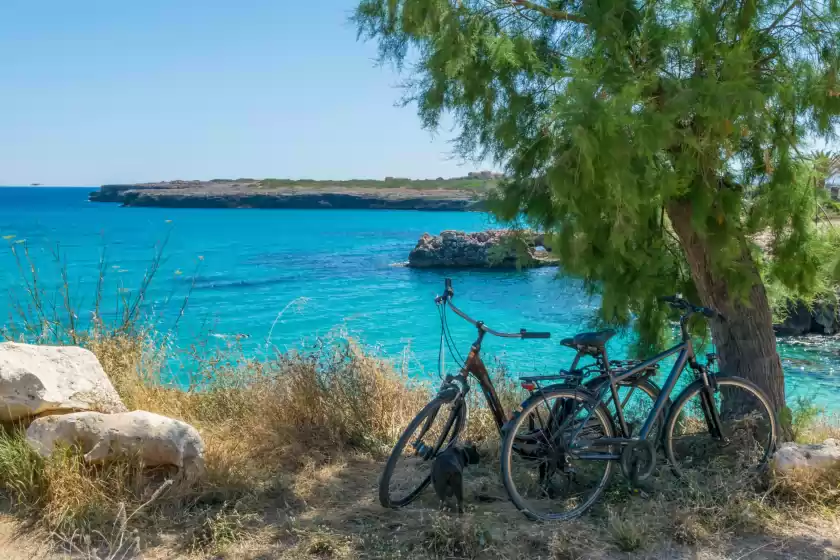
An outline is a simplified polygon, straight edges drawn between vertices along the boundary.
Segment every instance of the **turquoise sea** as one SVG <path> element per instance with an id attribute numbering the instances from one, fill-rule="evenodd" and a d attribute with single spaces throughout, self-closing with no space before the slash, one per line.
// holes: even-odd
<path id="1" fill-rule="evenodd" d="M 106 265 L 103 311 L 115 313 L 117 294 L 131 297 L 162 243 L 163 260 L 143 306 L 162 331 L 173 331 L 175 348 L 186 349 L 199 341 L 212 345 L 241 344 L 246 353 L 260 353 L 271 345 L 296 349 L 315 343 L 318 337 L 350 337 L 383 356 L 409 368 L 413 375 L 437 375 L 440 322 L 432 298 L 442 290 L 444 276 L 452 276 L 459 307 L 498 330 L 551 330 L 552 340 L 509 341 L 488 337 L 484 352 L 503 362 L 511 373 L 549 373 L 568 365 L 574 353 L 556 343 L 561 338 L 587 328 L 598 301 L 585 296 L 579 282 L 560 278 L 550 269 L 515 272 L 411 270 L 403 266 L 419 235 L 450 229 L 477 230 L 493 225 L 487 216 L 475 213 L 325 210 L 207 210 L 122 208 L 118 205 L 87 202 L 88 188 L 0 188 L 0 324 L 15 324 L 15 302 L 25 300 L 21 273 L 8 245 L 20 251 L 26 245 L 49 294 L 60 286 L 60 269 L 55 260 L 56 252 L 64 259 L 80 322 L 90 318 L 103 253 Z M 830 337 L 808 337 L 779 343 L 791 394 L 809 397 L 824 405 L 840 404 L 840 342 Z M 449 322 L 461 353 L 466 351 L 474 337 L 473 329 L 452 315 Z M 625 356 L 626 337 L 611 342 L 611 355 Z M 186 297 L 184 317 L 178 318 Z"/>

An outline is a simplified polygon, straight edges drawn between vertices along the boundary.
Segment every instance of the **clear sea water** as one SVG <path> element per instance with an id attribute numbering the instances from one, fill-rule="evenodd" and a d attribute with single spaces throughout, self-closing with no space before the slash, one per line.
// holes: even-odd
<path id="1" fill-rule="evenodd" d="M 577 281 L 559 278 L 553 269 L 522 271 L 448 271 L 414 270 L 402 266 L 420 235 L 449 229 L 476 230 L 492 226 L 488 217 L 477 213 L 323 210 L 209 210 L 130 208 L 87 202 L 88 188 L 0 188 L 0 317 L 5 325 L 15 321 L 13 302 L 24 299 L 21 274 L 7 245 L 24 239 L 48 292 L 61 284 L 53 254 L 58 246 L 65 261 L 80 320 L 88 319 L 99 276 L 99 262 L 104 250 L 106 266 L 104 311 L 114 313 L 118 291 L 128 296 L 136 290 L 158 247 L 165 242 L 164 259 L 146 299 L 146 312 L 157 320 L 160 329 L 175 332 L 175 346 L 185 349 L 199 341 L 222 345 L 238 340 L 247 353 L 261 353 L 268 343 L 284 348 L 302 348 L 323 336 L 350 337 L 383 356 L 407 367 L 414 376 L 437 375 L 440 322 L 432 298 L 441 291 L 446 275 L 453 278 L 458 306 L 498 330 L 551 330 L 552 340 L 509 341 L 487 337 L 484 351 L 515 373 L 549 373 L 568 365 L 574 352 L 558 345 L 558 339 L 588 328 L 598 301 L 586 296 Z M 831 337 L 791 339 L 780 343 L 790 394 L 808 397 L 832 408 L 840 408 L 840 343 Z M 464 353 L 475 336 L 472 329 L 453 315 L 449 320 L 459 349 Z M 611 341 L 611 356 L 625 356 L 626 336 Z M 175 324 L 184 301 L 188 295 L 186 314 Z"/>

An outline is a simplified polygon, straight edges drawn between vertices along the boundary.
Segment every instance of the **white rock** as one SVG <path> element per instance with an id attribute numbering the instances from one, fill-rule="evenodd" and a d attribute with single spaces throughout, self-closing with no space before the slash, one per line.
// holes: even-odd
<path id="1" fill-rule="evenodd" d="M 27 429 L 27 440 L 34 449 L 44 456 L 49 456 L 59 444 L 70 446 L 77 445 L 85 455 L 85 460 L 97 463 L 120 457 L 136 458 L 147 466 L 175 465 L 188 477 L 197 477 L 204 473 L 204 446 L 200 435 L 196 429 L 187 423 L 145 411 L 133 411 L 128 413 L 106 414 L 94 412 L 82 412 L 38 418 Z"/>
<path id="2" fill-rule="evenodd" d="M 798 444 L 789 442 L 782 444 L 776 453 L 773 460 L 775 469 L 781 473 L 792 469 L 805 468 L 812 469 L 829 467 L 840 463 L 840 447 L 836 439 L 827 439 L 821 444 Z"/>
<path id="3" fill-rule="evenodd" d="M 122 412 L 126 410 L 119 396 L 93 353 L 78 347 L 59 347 L 22 344 L 7 342 L 0 344 L 0 421 L 11 421 L 47 413 L 57 413 L 84 410 L 95 410 L 105 412 Z"/>

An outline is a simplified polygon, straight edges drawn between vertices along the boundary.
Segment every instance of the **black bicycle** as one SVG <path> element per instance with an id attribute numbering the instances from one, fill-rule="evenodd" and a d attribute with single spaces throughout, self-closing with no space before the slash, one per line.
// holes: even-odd
<path id="1" fill-rule="evenodd" d="M 499 332 L 489 328 L 483 322 L 472 319 L 452 303 L 454 293 L 450 279 L 446 279 L 444 294 L 435 298 L 441 320 L 441 353 L 445 344 L 451 353 L 461 364 L 460 372 L 456 376 L 447 375 L 434 398 L 421 410 L 405 430 L 393 449 L 380 479 L 379 498 L 382 506 L 390 508 L 402 507 L 414 501 L 429 484 L 432 459 L 456 441 L 466 426 L 468 413 L 466 397 L 470 389 L 469 380 L 470 374 L 477 379 L 500 433 L 509 419 L 504 410 L 480 353 L 483 339 L 488 334 L 504 338 L 537 339 L 550 338 L 550 333 L 521 330 L 516 333 Z M 574 388 L 581 384 L 596 393 L 604 375 L 617 368 L 623 371 L 637 362 L 608 361 L 605 354 L 589 352 L 589 346 L 578 344 L 588 340 L 588 335 L 579 335 L 561 342 L 579 350 L 570 370 L 551 375 L 526 377 L 521 378 L 521 386 L 532 394 L 543 394 L 546 390 L 560 386 Z M 612 406 L 613 413 L 624 410 L 625 424 L 631 431 L 633 425 L 640 425 L 659 398 L 660 390 L 650 378 L 656 371 L 656 364 L 651 364 L 616 382 L 615 400 L 607 400 L 605 407 Z M 465 360 L 460 360 L 449 332 L 446 311 L 447 307 L 477 328 L 478 335 Z M 536 442 L 533 436 L 526 435 L 518 440 L 525 447 Z M 578 368 L 581 358 L 588 355 L 595 359 L 594 363 Z M 650 434 L 659 434 L 661 422 L 650 428 Z M 530 424 L 535 430 L 537 420 L 535 415 Z"/>
<path id="2" fill-rule="evenodd" d="M 662 299 L 680 312 L 681 343 L 650 359 L 617 371 L 610 367 L 605 345 L 614 334 L 611 330 L 581 335 L 569 341 L 581 353 L 600 355 L 608 370 L 601 376 L 584 385 L 557 384 L 534 392 L 504 428 L 501 463 L 503 482 L 513 503 L 530 518 L 538 520 L 567 520 L 578 516 L 591 507 L 607 487 L 614 465 L 618 462 L 623 473 L 636 484 L 653 474 L 656 463 L 656 432 L 660 417 L 666 414 L 661 436 L 666 457 L 675 474 L 708 485 L 718 478 L 737 480 L 765 465 L 775 446 L 779 427 L 770 400 L 755 384 L 742 378 L 716 375 L 707 368 L 716 361 L 713 354 L 708 355 L 709 365 L 698 364 L 687 328 L 688 319 L 697 312 L 710 319 L 726 320 L 713 309 L 693 305 L 677 296 Z M 606 398 L 618 403 L 617 390 L 620 384 L 656 364 L 676 354 L 676 361 L 641 429 L 633 435 L 620 405 L 613 416 L 605 403 Z M 695 379 L 683 388 L 673 405 L 667 403 L 687 364 L 692 371 Z"/>

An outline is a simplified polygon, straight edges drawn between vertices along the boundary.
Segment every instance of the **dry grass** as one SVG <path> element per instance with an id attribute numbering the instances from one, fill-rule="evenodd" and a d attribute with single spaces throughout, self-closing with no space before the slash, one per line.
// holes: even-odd
<path id="1" fill-rule="evenodd" d="M 256 556 L 259 550 L 278 558 L 393 558 L 397 552 L 404 558 L 602 558 L 658 554 L 657 550 L 723 550 L 749 535 L 769 535 L 792 520 L 810 516 L 831 521 L 837 508 L 839 472 L 814 474 L 795 473 L 769 481 L 731 481 L 722 476 L 712 484 L 688 485 L 674 481 L 665 469 L 656 476 L 647 498 L 632 494 L 619 476 L 600 504 L 582 520 L 554 527 L 530 523 L 507 502 L 498 474 L 498 436 L 488 410 L 472 407 L 467 437 L 479 442 L 483 463 L 469 471 L 467 515 L 453 516 L 437 513 L 431 490 L 415 505 L 399 512 L 383 511 L 375 501 L 375 489 L 384 458 L 395 438 L 430 396 L 430 387 L 414 384 L 401 373 L 350 344 L 327 346 L 309 354 L 278 354 L 262 359 L 209 359 L 190 377 L 190 391 L 168 384 L 159 376 L 158 346 L 146 339 L 119 334 L 90 340 L 90 348 L 96 353 L 127 405 L 182 419 L 198 427 L 205 441 L 208 478 L 194 486 L 165 485 L 171 472 L 146 470 L 126 461 L 93 468 L 68 449 L 45 461 L 30 451 L 18 432 L 0 437 L 0 484 L 23 516 L 35 515 L 68 549 L 87 550 L 90 558 L 113 558 L 114 551 L 142 549 L 168 556 Z M 799 427 L 801 434 L 834 434 L 821 416 L 803 415 Z M 508 407 L 523 397 L 500 373 L 499 392 Z M 477 390 L 470 405 L 479 405 Z"/>

